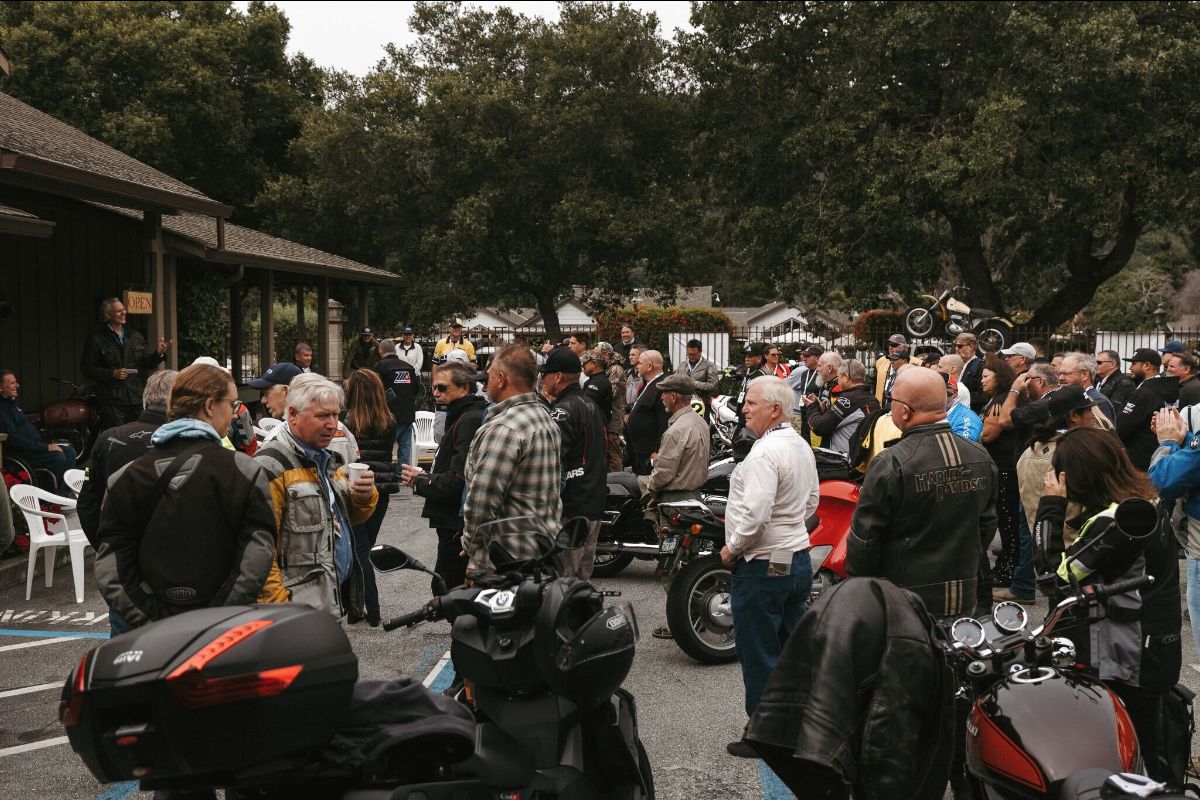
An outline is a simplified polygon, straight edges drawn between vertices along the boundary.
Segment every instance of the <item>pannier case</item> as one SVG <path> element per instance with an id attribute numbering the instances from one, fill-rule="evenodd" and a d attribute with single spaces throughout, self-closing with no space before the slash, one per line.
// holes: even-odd
<path id="1" fill-rule="evenodd" d="M 154 782 L 179 777 L 236 775 L 258 764 L 295 758 L 300 764 L 308 753 L 326 743 L 346 714 L 358 672 L 357 660 L 341 627 L 329 612 L 296 603 L 201 609 L 158 621 L 110 640 L 86 654 L 64 686 L 59 713 L 72 746 L 98 780 L 105 782 L 138 779 Z"/>

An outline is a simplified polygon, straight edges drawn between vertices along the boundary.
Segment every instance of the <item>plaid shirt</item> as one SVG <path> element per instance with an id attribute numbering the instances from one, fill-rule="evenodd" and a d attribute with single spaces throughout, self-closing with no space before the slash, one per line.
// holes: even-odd
<path id="1" fill-rule="evenodd" d="M 492 566 L 486 552 L 487 544 L 475 534 L 480 526 L 498 519 L 525 516 L 538 518 L 552 535 L 559 532 L 561 524 L 561 482 L 560 459 L 561 442 L 559 429 L 546 408 L 533 393 L 523 393 L 510 398 L 492 407 L 472 441 L 467 459 L 463 542 L 471 570 L 489 570 Z M 519 558 L 533 557 L 538 551 L 531 544 L 525 548 L 517 537 L 506 538 L 506 548 Z"/>

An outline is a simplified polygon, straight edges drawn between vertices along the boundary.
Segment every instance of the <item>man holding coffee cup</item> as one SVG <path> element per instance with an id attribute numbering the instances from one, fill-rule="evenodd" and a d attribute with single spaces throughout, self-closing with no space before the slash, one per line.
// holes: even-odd
<path id="1" fill-rule="evenodd" d="M 372 568 L 356 561 L 350 529 L 371 517 L 378 499 L 373 473 L 362 463 L 347 464 L 344 455 L 329 447 L 338 433 L 338 417 L 343 399 L 342 389 L 324 377 L 310 373 L 295 377 L 288 392 L 286 425 L 260 448 L 254 457 L 266 468 L 277 527 L 276 559 L 258 601 L 263 602 L 301 602 L 327 609 L 339 617 L 363 603 L 343 599 L 342 592 L 357 594 L 363 592 L 363 570 Z"/>

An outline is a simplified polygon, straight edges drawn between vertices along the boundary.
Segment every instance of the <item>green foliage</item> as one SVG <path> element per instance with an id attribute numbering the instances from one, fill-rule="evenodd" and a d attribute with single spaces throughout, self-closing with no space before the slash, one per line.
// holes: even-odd
<path id="1" fill-rule="evenodd" d="M 210 356 L 223 363 L 228 353 L 228 292 L 218 284 L 214 284 L 212 272 L 180 269 L 178 273 L 177 297 L 179 340 L 177 344 L 180 365 L 190 365 L 198 356 Z"/>
<path id="2" fill-rule="evenodd" d="M 861 314 L 854 320 L 853 329 L 854 336 L 860 347 L 874 349 L 882 351 L 886 349 L 886 339 L 893 334 L 903 332 L 903 320 L 904 312 L 888 309 L 873 309 Z"/>
<path id="3" fill-rule="evenodd" d="M 679 307 L 625 307 L 602 313 L 596 316 L 596 331 L 598 340 L 616 342 L 620 340 L 620 327 L 629 324 L 636 333 L 637 339 L 651 348 L 666 354 L 668 350 L 669 334 L 682 332 L 693 333 L 733 333 L 733 323 L 727 315 L 718 309 Z"/>
<path id="4" fill-rule="evenodd" d="M 788 295 L 812 297 L 838 286 L 863 304 L 894 290 L 912 294 L 940 286 L 945 266 L 951 264 L 974 304 L 1002 311 L 1007 305 L 1033 308 L 1037 325 L 1058 325 L 1086 303 L 1098 284 L 1123 269 L 1142 230 L 1194 220 L 1197 104 L 1179 101 L 1180 89 L 1200 79 L 1200 5 L 1185 3 L 808 2 L 705 2 L 692 13 L 699 30 L 684 37 L 680 56 L 698 87 L 696 118 L 705 121 L 694 146 L 699 162 L 712 168 L 713 203 L 730 210 L 731 253 L 742 270 L 770 270 Z"/>
<path id="5" fill-rule="evenodd" d="M 368 262 L 383 263 L 438 291 L 439 316 L 479 304 L 536 305 L 553 339 L 560 335 L 554 304 L 577 284 L 615 296 L 628 289 L 634 269 L 651 278 L 654 287 L 672 287 L 679 277 L 677 231 L 685 226 L 675 193 L 686 172 L 680 119 L 682 100 L 666 90 L 667 47 L 655 32 L 655 19 L 627 7 L 598 3 L 563 3 L 558 23 L 521 16 L 502 6 L 493 12 L 437 1 L 418 5 L 411 21 L 419 40 L 408 48 L 391 50 L 388 63 L 362 79 L 342 84 L 330 108 L 310 112 L 294 149 L 297 171 L 270 184 L 259 202 L 285 235 L 314 237 L 332 250 L 357 239 Z M 426 299 L 409 315 L 418 321 L 432 316 Z"/>
<path id="6" fill-rule="evenodd" d="M 1153 311 L 1162 303 L 1168 303 L 1173 290 L 1170 278 L 1149 265 L 1128 269 L 1102 284 L 1097 291 L 1093 300 L 1095 311 L 1094 324 L 1097 329 L 1119 331 L 1153 329 L 1156 323 Z"/>
<path id="7" fill-rule="evenodd" d="M 7 79 L 0 75 L 0 89 L 197 188 L 216 199 L 236 205 L 239 215 L 253 216 L 251 202 L 268 178 L 280 171 L 289 141 L 298 133 L 301 109 L 320 105 L 322 73 L 303 57 L 289 59 L 285 53 L 289 24 L 277 7 L 252 1 L 244 14 L 228 2 L 119 2 L 94 0 L 87 2 L 8 2 L 0 4 L 0 38 L 13 63 L 13 74 Z"/>

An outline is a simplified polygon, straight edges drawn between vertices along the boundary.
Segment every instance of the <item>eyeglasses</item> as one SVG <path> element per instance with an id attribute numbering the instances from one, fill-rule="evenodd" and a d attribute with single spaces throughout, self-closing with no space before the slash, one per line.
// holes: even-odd
<path id="1" fill-rule="evenodd" d="M 228 402 L 230 406 L 233 413 L 237 414 L 241 402 L 240 399 L 236 399 L 230 400 L 226 399 L 225 402 Z"/>
<path id="2" fill-rule="evenodd" d="M 1116 364 L 1116 362 L 1111 360 L 1096 360 L 1095 364 Z"/>
<path id="3" fill-rule="evenodd" d="M 894 397 L 890 392 L 885 394 L 885 400 L 889 403 L 899 403 L 905 406 L 911 410 L 915 410 L 911 405 L 906 402 Z"/>

